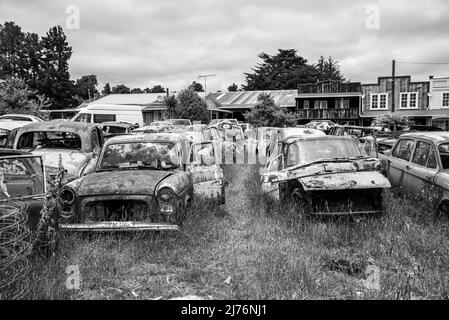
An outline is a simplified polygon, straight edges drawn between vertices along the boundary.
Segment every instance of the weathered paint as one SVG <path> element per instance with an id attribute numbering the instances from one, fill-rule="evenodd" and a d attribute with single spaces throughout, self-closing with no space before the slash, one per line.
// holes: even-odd
<path id="1" fill-rule="evenodd" d="M 61 156 L 63 168 L 68 172 L 66 176 L 68 180 L 72 180 L 78 178 L 83 168 L 93 159 L 93 155 L 88 153 L 83 153 L 79 151 L 74 150 L 60 149 L 50 149 L 42 148 L 44 149 L 39 149 L 32 152 L 35 155 L 42 156 L 45 165 L 50 175 L 58 171 L 59 163 L 59 157 Z"/>
<path id="2" fill-rule="evenodd" d="M 371 171 L 369 172 L 352 172 L 328 174 L 315 176 L 304 177 L 299 179 L 305 191 L 318 190 L 331 190 L 354 189 L 390 188 L 391 186 L 387 178 L 377 171 Z"/>

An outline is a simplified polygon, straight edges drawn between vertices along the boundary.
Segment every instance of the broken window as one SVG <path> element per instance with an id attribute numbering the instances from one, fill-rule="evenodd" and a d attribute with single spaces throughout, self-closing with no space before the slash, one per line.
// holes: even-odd
<path id="1" fill-rule="evenodd" d="M 402 139 L 398 144 L 393 152 L 392 156 L 401 159 L 408 161 L 410 160 L 414 144 L 414 141 L 409 139 Z"/>
<path id="2" fill-rule="evenodd" d="M 166 169 L 170 169 L 180 166 L 180 159 L 178 149 L 175 144 L 167 142 L 147 142 L 143 143 L 139 142 L 135 142 L 131 143 L 110 144 L 105 151 L 100 162 L 100 169 L 138 169 L 143 168 Z"/>
<path id="3" fill-rule="evenodd" d="M 34 132 L 27 132 L 21 135 L 19 138 L 17 149 L 27 149 L 50 148 L 59 148 L 68 149 L 81 150 L 81 140 L 80 136 L 72 132 L 60 131 L 38 131 Z"/>
<path id="4" fill-rule="evenodd" d="M 424 143 L 426 142 L 419 141 L 416 146 L 412 162 L 419 165 L 424 166 L 426 166 L 428 161 L 430 152 L 431 150 L 431 145 L 428 143 Z"/>

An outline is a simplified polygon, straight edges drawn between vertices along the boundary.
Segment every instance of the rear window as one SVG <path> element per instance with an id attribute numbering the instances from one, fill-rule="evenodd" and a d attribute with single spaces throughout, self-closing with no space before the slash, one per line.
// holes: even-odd
<path id="1" fill-rule="evenodd" d="M 17 149 L 33 149 L 46 148 L 55 149 L 59 148 L 68 149 L 81 150 L 81 140 L 80 136 L 72 132 L 56 131 L 38 131 L 34 132 L 27 132 L 21 135 L 18 142 Z"/>
<path id="2" fill-rule="evenodd" d="M 102 130 L 103 130 L 104 133 L 116 134 L 117 133 L 126 133 L 126 127 L 112 126 L 103 126 Z"/>
<path id="3" fill-rule="evenodd" d="M 116 115 L 114 114 L 94 114 L 94 123 L 100 123 L 105 122 L 116 121 Z"/>
<path id="4" fill-rule="evenodd" d="M 32 119 L 28 118 L 29 117 L 13 116 L 2 116 L 4 117 L 0 117 L 0 120 L 4 120 L 17 121 L 25 121 L 32 122 Z"/>

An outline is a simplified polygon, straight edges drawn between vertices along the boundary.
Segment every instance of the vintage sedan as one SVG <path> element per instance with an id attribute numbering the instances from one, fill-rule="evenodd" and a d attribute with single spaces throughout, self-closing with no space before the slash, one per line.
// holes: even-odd
<path id="1" fill-rule="evenodd" d="M 14 149 L 28 151 L 35 155 L 42 156 L 46 170 L 53 179 L 56 175 L 58 170 L 60 156 L 66 173 L 65 178 L 69 181 L 77 178 L 89 172 L 92 168 L 99 154 L 104 141 L 102 131 L 94 124 L 62 121 L 49 121 L 28 124 L 19 129 L 15 133 L 13 147 Z"/>
<path id="2" fill-rule="evenodd" d="M 161 133 L 113 137 L 106 142 L 93 173 L 64 185 L 61 196 L 64 220 L 60 227 L 65 230 L 90 231 L 176 230 L 182 223 L 193 201 L 199 197 L 215 199 L 217 203 L 224 203 L 223 171 L 220 166 L 216 165 L 214 147 L 212 142 L 193 144 L 181 135 L 172 133 Z"/>
<path id="3" fill-rule="evenodd" d="M 420 193 L 425 190 L 430 186 L 434 186 L 438 203 L 438 210 L 440 213 L 449 214 L 449 132 L 417 132 L 413 133 L 402 134 L 390 152 L 383 156 L 383 161 L 385 162 L 386 174 L 393 187 L 400 187 L 405 191 L 416 193 Z"/>
<path id="4" fill-rule="evenodd" d="M 382 166 L 379 159 L 368 157 L 355 139 L 349 137 L 331 136 L 318 136 L 311 135 L 300 137 L 288 137 L 282 141 L 282 146 L 277 149 L 278 155 L 270 160 L 267 164 L 266 172 L 262 176 L 262 189 L 274 198 L 284 200 L 291 199 L 300 204 L 306 213 L 320 215 L 376 214 L 382 212 L 382 190 L 390 187 L 389 181 L 379 172 Z"/>

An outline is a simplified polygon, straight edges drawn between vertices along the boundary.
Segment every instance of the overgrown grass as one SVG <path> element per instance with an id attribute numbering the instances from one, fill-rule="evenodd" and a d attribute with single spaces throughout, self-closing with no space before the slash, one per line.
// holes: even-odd
<path id="1" fill-rule="evenodd" d="M 67 235 L 61 239 L 60 254 L 49 261 L 35 260 L 28 299 L 128 299 L 169 298 L 188 295 L 197 295 L 207 298 L 230 299 L 447 299 L 449 294 L 449 225 L 446 219 L 433 219 L 431 203 L 418 198 L 389 192 L 385 194 L 385 213 L 382 217 L 329 220 L 308 219 L 295 204 L 272 201 L 261 192 L 257 167 L 239 166 L 226 166 L 224 179 L 230 183 L 227 192 L 227 203 L 225 207 L 213 207 L 204 202 L 196 203 L 193 213 L 186 219 L 182 233 L 173 233 L 89 236 Z M 78 265 L 81 275 L 81 290 L 67 290 L 65 269 L 69 265 Z M 368 264 L 380 268 L 380 290 L 369 290 L 364 283 Z"/>

